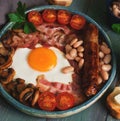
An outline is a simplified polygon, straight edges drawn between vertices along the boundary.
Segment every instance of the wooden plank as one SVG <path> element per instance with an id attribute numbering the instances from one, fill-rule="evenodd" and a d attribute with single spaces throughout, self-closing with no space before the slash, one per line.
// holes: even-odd
<path id="1" fill-rule="evenodd" d="M 103 105 L 100 100 L 99 102 L 98 100 L 98 102 L 94 104 L 85 110 L 79 113 L 72 116 L 66 117 L 67 118 L 55 119 L 48 119 L 48 121 L 105 121 L 106 119 L 106 110 L 103 110 Z"/>
<path id="2" fill-rule="evenodd" d="M 0 121 L 47 121 L 45 120 L 50 121 L 118 121 L 110 116 L 107 110 L 105 102 L 107 94 L 109 94 L 109 92 L 107 92 L 101 99 L 87 109 L 79 113 L 72 116 L 66 117 L 67 118 L 51 119 L 39 118 L 27 115 L 19 111 L 12 106 L 7 103 L 1 96 L 0 98 Z M 118 58 L 116 59 L 119 60 L 120 58 L 119 48 L 120 42 L 120 36 L 117 34 L 111 31 L 107 25 L 106 17 L 105 0 L 73 0 L 73 4 L 70 7 L 71 9 L 76 10 L 83 12 L 87 14 L 100 24 L 107 32 L 110 37 L 112 44 L 115 50 L 115 52 Z M 35 0 L 29 0 L 29 2 L 28 2 L 25 0 L 21 0 L 22 2 L 26 2 L 28 6 L 29 7 L 47 4 L 48 3 L 43 0 L 36 0 L 36 2 L 33 1 Z M 13 5 L 11 9 L 11 11 L 14 11 L 15 9 L 17 0 Z M 10 4 L 12 4 L 11 2 Z"/>
<path id="3" fill-rule="evenodd" d="M 44 118 L 40 118 L 31 116 L 24 113 L 18 110 L 14 107 L 12 105 L 8 104 L 4 98 L 0 96 L 0 121 L 46 121 L 46 119 Z"/>

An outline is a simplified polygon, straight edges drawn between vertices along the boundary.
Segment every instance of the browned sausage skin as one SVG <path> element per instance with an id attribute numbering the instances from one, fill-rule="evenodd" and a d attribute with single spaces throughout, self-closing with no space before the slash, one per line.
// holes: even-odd
<path id="1" fill-rule="evenodd" d="M 84 90 L 86 96 L 91 96 L 96 94 L 97 92 L 97 82 L 99 71 L 99 54 L 98 56 L 99 51 L 98 36 L 98 30 L 96 26 L 92 24 L 89 24 L 86 32 L 85 39 L 84 48 L 85 46 L 84 57 L 85 61 L 84 63 L 83 72 L 84 72 L 82 81 Z"/>

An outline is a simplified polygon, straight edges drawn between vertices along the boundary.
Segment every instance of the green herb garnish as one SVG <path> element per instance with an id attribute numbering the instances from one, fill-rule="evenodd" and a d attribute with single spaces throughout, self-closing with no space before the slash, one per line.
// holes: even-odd
<path id="1" fill-rule="evenodd" d="M 14 29 L 18 29 L 23 28 L 24 32 L 27 34 L 28 34 L 32 32 L 36 31 L 36 29 L 34 25 L 32 24 L 34 23 L 28 22 L 27 17 L 26 13 L 25 15 L 26 7 L 25 3 L 23 4 L 19 1 L 17 4 L 18 6 L 16 10 L 16 12 L 8 14 L 8 18 L 9 16 L 10 21 L 14 23 L 13 28 Z"/>
<path id="2" fill-rule="evenodd" d="M 113 31 L 114 31 L 120 34 L 120 24 L 116 23 L 117 24 L 113 24 L 112 27 Z"/>

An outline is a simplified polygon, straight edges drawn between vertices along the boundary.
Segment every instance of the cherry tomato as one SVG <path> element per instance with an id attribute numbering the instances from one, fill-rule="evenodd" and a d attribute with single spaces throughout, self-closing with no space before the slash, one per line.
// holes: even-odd
<path id="1" fill-rule="evenodd" d="M 71 27 L 77 30 L 79 30 L 83 28 L 86 22 L 86 19 L 83 17 L 79 15 L 73 15 L 70 22 Z"/>
<path id="2" fill-rule="evenodd" d="M 75 100 L 73 95 L 67 92 L 61 92 L 63 93 L 59 93 L 56 98 L 57 106 L 56 107 L 60 110 L 66 110 L 74 106 Z"/>
<path id="3" fill-rule="evenodd" d="M 37 26 L 43 23 L 43 21 L 41 15 L 38 11 L 32 11 L 28 13 L 28 21 L 32 23 L 36 26 Z"/>
<path id="4" fill-rule="evenodd" d="M 64 10 L 59 10 L 58 13 L 57 18 L 59 23 L 65 25 L 69 24 L 71 17 L 71 15 L 68 11 Z"/>
<path id="5" fill-rule="evenodd" d="M 39 96 L 38 103 L 39 107 L 44 110 L 49 111 L 53 111 L 56 107 L 56 98 L 54 94 L 50 92 L 46 92 L 48 91 L 44 92 Z"/>
<path id="6" fill-rule="evenodd" d="M 47 9 L 43 11 L 42 16 L 45 22 L 52 23 L 56 21 L 57 15 L 55 10 L 51 9 Z"/>

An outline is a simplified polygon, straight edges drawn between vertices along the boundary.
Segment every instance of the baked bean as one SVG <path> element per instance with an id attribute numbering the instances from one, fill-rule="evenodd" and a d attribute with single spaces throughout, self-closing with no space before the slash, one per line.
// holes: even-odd
<path id="1" fill-rule="evenodd" d="M 105 64 L 109 64 L 111 60 L 111 55 L 109 54 L 105 56 L 103 60 Z"/>
<path id="2" fill-rule="evenodd" d="M 78 57 L 75 57 L 75 59 L 78 63 L 80 61 L 80 57 L 76 56 Z"/>
<path id="3" fill-rule="evenodd" d="M 68 60 L 74 60 L 74 58 L 69 55 L 71 54 L 67 54 L 65 55 Z"/>
<path id="4" fill-rule="evenodd" d="M 84 51 L 84 47 L 83 46 L 79 46 L 77 49 L 78 52 L 83 52 Z"/>
<path id="5" fill-rule="evenodd" d="M 107 65 L 102 65 L 101 69 L 102 67 L 102 70 L 106 71 L 110 71 L 111 69 L 111 65 L 109 64 Z"/>
<path id="6" fill-rule="evenodd" d="M 70 46 L 74 45 L 78 40 L 78 38 L 74 38 L 70 43 Z"/>
<path id="7" fill-rule="evenodd" d="M 79 64 L 78 65 L 80 69 L 82 68 L 84 63 L 84 59 L 80 59 Z"/>
<path id="8" fill-rule="evenodd" d="M 77 50 L 75 49 L 71 49 L 69 53 L 72 58 L 75 58 L 77 55 Z"/>
<path id="9" fill-rule="evenodd" d="M 65 47 L 66 53 L 68 53 L 72 48 L 68 43 Z"/>
<path id="10" fill-rule="evenodd" d="M 83 42 L 84 41 L 79 41 L 73 44 L 74 49 L 75 48 L 79 47 Z"/>
<path id="11" fill-rule="evenodd" d="M 104 81 L 108 80 L 109 76 L 108 72 L 107 72 L 103 70 L 100 71 L 101 77 L 102 77 Z"/>
<path id="12" fill-rule="evenodd" d="M 74 67 L 70 66 L 66 66 L 68 67 L 64 67 L 62 70 L 62 72 L 66 74 L 67 73 L 73 72 L 74 71 Z"/>
<path id="13" fill-rule="evenodd" d="M 102 46 L 101 44 L 100 49 L 104 54 L 110 54 L 111 50 L 107 47 L 103 45 Z"/>

